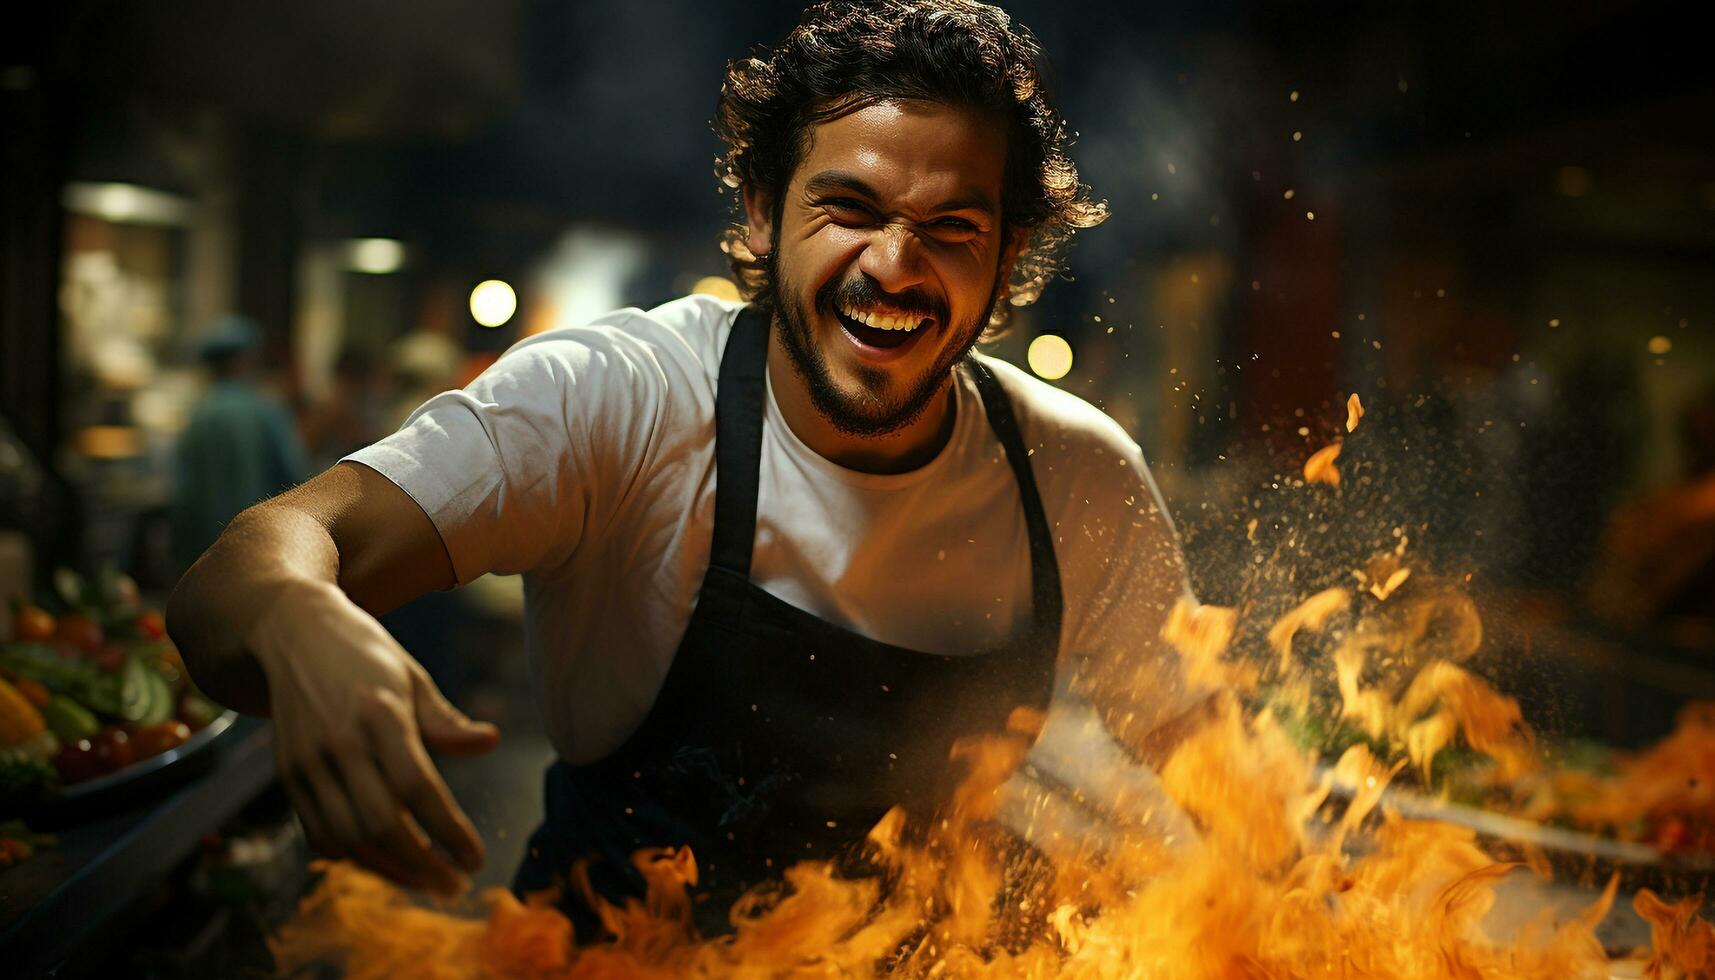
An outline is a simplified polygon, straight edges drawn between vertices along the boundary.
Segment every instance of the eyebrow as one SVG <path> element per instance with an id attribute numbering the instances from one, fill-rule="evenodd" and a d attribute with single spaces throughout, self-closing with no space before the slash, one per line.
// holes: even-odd
<path id="1" fill-rule="evenodd" d="M 806 180 L 805 188 L 806 194 L 815 195 L 844 192 L 855 193 L 873 200 L 881 198 L 870 185 L 857 175 L 846 171 L 830 170 L 817 173 Z M 991 198 L 979 191 L 965 194 L 941 203 L 930 209 L 934 213 L 976 210 L 992 217 L 997 210 Z"/>

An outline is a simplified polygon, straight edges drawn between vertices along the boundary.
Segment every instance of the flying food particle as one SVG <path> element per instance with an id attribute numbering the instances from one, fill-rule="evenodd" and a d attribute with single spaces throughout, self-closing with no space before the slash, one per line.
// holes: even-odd
<path id="1" fill-rule="evenodd" d="M 1309 483 L 1322 483 L 1336 487 L 1340 486 L 1340 474 L 1335 464 L 1341 452 L 1342 444 L 1335 442 L 1317 451 L 1304 464 L 1304 479 Z"/>
<path id="2" fill-rule="evenodd" d="M 1372 583 L 1369 590 L 1378 600 L 1385 600 L 1401 585 L 1410 577 L 1410 568 L 1402 567 L 1396 570 L 1383 582 Z"/>
<path id="3" fill-rule="evenodd" d="M 1347 409 L 1348 415 L 1345 426 L 1348 433 L 1353 432 L 1365 413 L 1359 394 L 1354 392 L 1350 396 L 1347 402 Z"/>

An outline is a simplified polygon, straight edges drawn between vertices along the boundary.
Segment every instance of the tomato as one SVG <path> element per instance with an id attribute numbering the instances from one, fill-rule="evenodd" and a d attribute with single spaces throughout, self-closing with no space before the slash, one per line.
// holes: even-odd
<path id="1" fill-rule="evenodd" d="M 53 762 L 63 784 L 71 784 L 86 781 L 102 774 L 102 770 L 96 756 L 91 740 L 87 739 L 81 739 L 64 744 L 54 758 Z"/>
<path id="2" fill-rule="evenodd" d="M 148 610 L 138 614 L 133 623 L 133 628 L 139 636 L 153 640 L 158 640 L 166 637 L 166 629 L 164 617 L 158 610 Z"/>
<path id="3" fill-rule="evenodd" d="M 128 657 L 126 649 L 121 644 L 104 644 L 95 655 L 96 663 L 107 673 L 116 673 L 122 668 Z"/>
<path id="4" fill-rule="evenodd" d="M 63 616 L 59 621 L 54 635 L 56 640 L 73 645 L 84 651 L 93 653 L 101 648 L 104 642 L 104 635 L 100 625 L 88 617 L 77 615 Z"/>
<path id="5" fill-rule="evenodd" d="M 136 758 L 129 736 L 124 729 L 114 726 L 107 726 L 90 741 L 97 765 L 101 772 L 106 773 L 114 772 L 131 764 Z"/>
<path id="6" fill-rule="evenodd" d="M 190 729 L 185 723 L 177 721 L 168 721 L 159 724 L 146 726 L 137 730 L 131 739 L 134 757 L 139 760 L 149 758 L 178 747 L 188 740 L 191 735 Z"/>
<path id="7" fill-rule="evenodd" d="M 14 620 L 14 636 L 16 640 L 24 642 L 42 642 L 53 638 L 56 634 L 57 622 L 53 616 L 39 607 L 24 605 L 18 608 Z"/>

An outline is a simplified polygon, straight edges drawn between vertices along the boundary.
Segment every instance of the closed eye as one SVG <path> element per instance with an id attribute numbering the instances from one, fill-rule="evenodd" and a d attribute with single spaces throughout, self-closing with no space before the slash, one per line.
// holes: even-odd
<path id="1" fill-rule="evenodd" d="M 981 233 L 981 229 L 973 222 L 963 218 L 949 216 L 934 220 L 929 224 L 930 233 L 939 241 L 951 244 L 963 243 L 973 240 Z"/>
<path id="2" fill-rule="evenodd" d="M 828 198 L 818 202 L 835 222 L 845 225 L 865 224 L 874 217 L 874 212 L 862 203 L 852 198 Z"/>

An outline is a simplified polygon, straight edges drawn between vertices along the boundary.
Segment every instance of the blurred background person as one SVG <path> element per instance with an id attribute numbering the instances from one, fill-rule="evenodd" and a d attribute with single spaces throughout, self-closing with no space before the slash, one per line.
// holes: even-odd
<path id="1" fill-rule="evenodd" d="M 261 331 L 253 320 L 232 314 L 218 320 L 199 343 L 199 357 L 210 373 L 210 384 L 196 405 L 175 451 L 175 488 L 171 506 L 174 554 L 181 568 L 189 565 L 218 535 L 227 522 L 245 507 L 294 485 L 307 475 L 308 462 L 286 407 L 263 392 L 256 378 Z"/>

